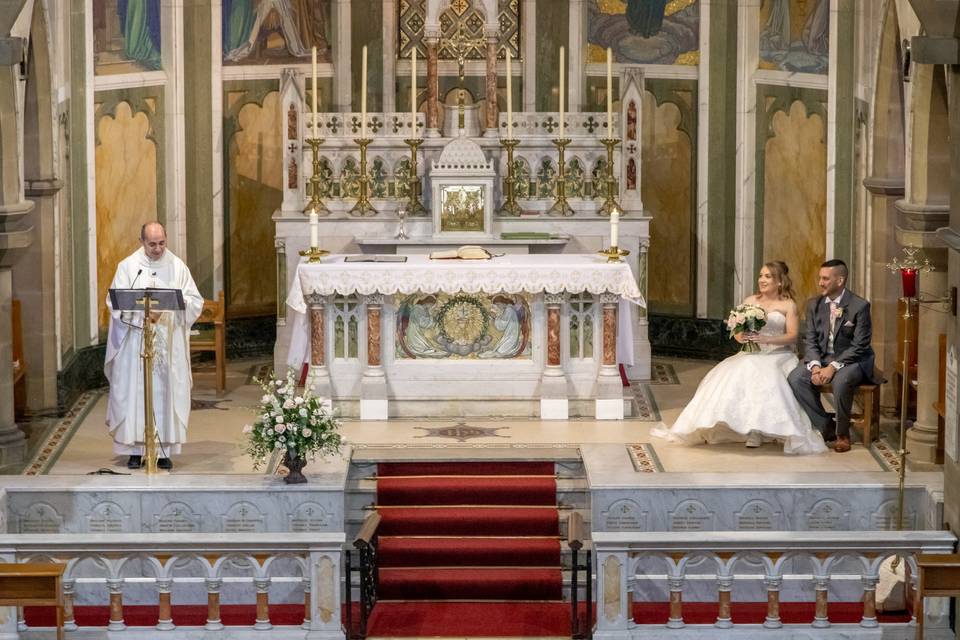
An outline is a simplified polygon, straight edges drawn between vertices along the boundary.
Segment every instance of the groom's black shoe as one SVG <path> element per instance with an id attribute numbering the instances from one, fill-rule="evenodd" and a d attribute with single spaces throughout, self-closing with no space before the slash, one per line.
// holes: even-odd
<path id="1" fill-rule="evenodd" d="M 132 455 L 128 457 L 127 468 L 130 469 L 140 469 L 142 466 L 142 456 L 138 455 Z"/>
<path id="2" fill-rule="evenodd" d="M 831 419 L 827 425 L 821 431 L 825 442 L 832 442 L 837 439 L 836 426 L 835 420 Z"/>
<path id="3" fill-rule="evenodd" d="M 168 458 L 159 458 L 157 462 L 158 469 L 168 470 L 172 470 L 173 464 L 172 466 L 172 461 Z"/>

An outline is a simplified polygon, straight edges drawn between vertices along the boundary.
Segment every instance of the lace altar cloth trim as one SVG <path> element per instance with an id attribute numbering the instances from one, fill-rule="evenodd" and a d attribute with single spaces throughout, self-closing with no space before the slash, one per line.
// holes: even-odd
<path id="1" fill-rule="evenodd" d="M 409 255 L 407 263 L 343 263 L 343 255 L 330 255 L 320 263 L 300 263 L 286 302 L 295 312 L 306 313 L 306 295 L 367 295 L 378 293 L 385 295 L 441 292 L 453 294 L 462 291 L 468 293 L 573 293 L 588 292 L 592 294 L 611 293 L 644 307 L 645 302 L 629 265 L 625 263 L 606 263 L 604 258 L 587 254 L 507 255 L 487 260 L 431 260 L 425 255 Z"/>

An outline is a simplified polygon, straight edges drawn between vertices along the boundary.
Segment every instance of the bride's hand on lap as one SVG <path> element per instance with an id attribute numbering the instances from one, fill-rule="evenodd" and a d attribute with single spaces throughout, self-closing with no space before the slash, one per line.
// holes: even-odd
<path id="1" fill-rule="evenodd" d="M 749 334 L 741 332 L 734 334 L 734 339 L 739 343 L 743 344 L 749 341 L 747 337 Z"/>

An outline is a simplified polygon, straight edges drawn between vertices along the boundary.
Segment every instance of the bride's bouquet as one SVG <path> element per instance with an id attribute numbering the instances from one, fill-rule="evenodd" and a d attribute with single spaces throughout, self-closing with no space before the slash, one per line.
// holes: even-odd
<path id="1" fill-rule="evenodd" d="M 766 325 L 766 312 L 761 306 L 750 304 L 740 304 L 731 311 L 726 322 L 730 337 L 734 337 L 735 334 L 743 332 L 758 332 Z M 760 347 L 757 343 L 748 341 L 742 344 L 741 351 L 750 353 L 760 351 Z"/>

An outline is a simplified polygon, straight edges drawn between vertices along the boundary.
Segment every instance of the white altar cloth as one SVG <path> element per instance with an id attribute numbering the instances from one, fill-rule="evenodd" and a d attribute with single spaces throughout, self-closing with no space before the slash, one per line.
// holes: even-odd
<path id="1" fill-rule="evenodd" d="M 529 293 L 611 293 L 620 296 L 617 349 L 619 362 L 630 366 L 633 362 L 633 315 L 631 303 L 646 306 L 630 266 L 626 263 L 608 263 L 602 256 L 590 254 L 510 254 L 486 260 L 431 260 L 425 255 L 410 255 L 405 263 L 344 262 L 344 255 L 325 256 L 320 263 L 299 262 L 286 302 L 293 312 L 291 340 L 287 364 L 298 368 L 309 359 L 309 329 L 306 317 L 306 295 L 367 295 L 378 293 L 386 295 L 424 293 Z"/>

